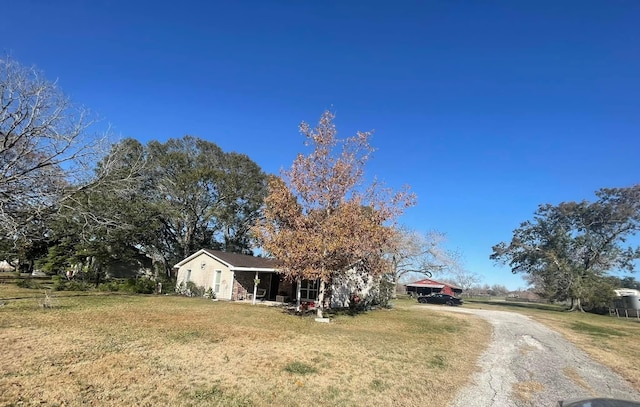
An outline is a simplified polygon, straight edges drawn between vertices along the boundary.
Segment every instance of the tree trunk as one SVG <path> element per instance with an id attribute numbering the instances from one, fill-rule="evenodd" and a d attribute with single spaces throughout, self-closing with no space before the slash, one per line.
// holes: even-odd
<path id="1" fill-rule="evenodd" d="M 391 294 L 391 298 L 393 299 L 397 299 L 397 293 L 398 281 L 399 279 L 397 275 L 395 274 L 394 274 L 392 279 L 393 281 L 393 290 Z"/>
<path id="2" fill-rule="evenodd" d="M 301 306 L 301 279 L 297 279 L 296 284 L 296 312 L 300 312 Z"/>
<path id="3" fill-rule="evenodd" d="M 319 318 L 323 318 L 324 299 L 325 295 L 325 281 L 321 278 L 320 283 L 318 297 L 318 304 L 316 304 L 317 317 Z"/>
<path id="4" fill-rule="evenodd" d="M 572 298 L 571 301 L 571 307 L 569 311 L 572 312 L 578 311 L 580 312 L 584 312 L 584 310 L 581 304 L 581 302 L 580 298 Z"/>
<path id="5" fill-rule="evenodd" d="M 100 263 L 99 263 L 94 266 L 95 277 L 95 285 L 96 289 L 100 285 L 101 281 L 102 268 Z"/>

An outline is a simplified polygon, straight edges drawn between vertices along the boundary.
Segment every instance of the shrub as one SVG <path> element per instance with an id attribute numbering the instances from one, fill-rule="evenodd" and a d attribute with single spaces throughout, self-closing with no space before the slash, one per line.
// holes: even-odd
<path id="1" fill-rule="evenodd" d="M 70 291 L 86 291 L 92 288 L 92 285 L 84 281 L 74 280 L 70 280 L 72 281 L 67 282 L 65 286 L 65 290 Z"/>
<path id="2" fill-rule="evenodd" d="M 177 285 L 175 290 L 177 294 L 184 295 L 190 297 L 204 297 L 208 295 L 208 291 L 202 286 L 197 286 L 193 281 L 188 281 L 185 285 L 184 281 Z M 210 298 L 216 298 L 215 297 L 208 297 Z"/>
<path id="3" fill-rule="evenodd" d="M 151 294 L 155 293 L 157 285 L 156 281 L 149 278 L 143 277 L 145 278 L 140 278 L 135 281 L 134 288 L 134 293 L 147 294 Z"/>
<path id="4" fill-rule="evenodd" d="M 205 294 L 205 290 L 203 286 L 199 286 L 194 283 L 195 282 L 189 281 L 186 284 L 187 295 L 193 297 L 203 297 Z"/>
<path id="5" fill-rule="evenodd" d="M 100 284 L 98 288 L 99 291 L 110 292 L 126 291 L 127 285 L 114 280 L 115 281 L 111 281 Z"/>
<path id="6" fill-rule="evenodd" d="M 165 278 L 161 277 L 157 280 L 161 285 L 162 290 L 160 293 L 162 294 L 167 293 L 176 292 L 176 282 L 175 280 L 164 277 Z"/>
<path id="7" fill-rule="evenodd" d="M 53 290 L 56 291 L 64 291 L 66 288 L 66 284 L 68 281 L 67 279 L 59 275 L 56 275 L 52 277 L 53 283 Z"/>
<path id="8" fill-rule="evenodd" d="M 212 290 L 214 289 L 210 288 L 206 291 L 205 296 L 205 298 L 211 299 L 215 299 L 216 297 L 216 293 Z"/>
<path id="9" fill-rule="evenodd" d="M 20 279 L 16 284 L 18 287 L 22 288 L 35 289 L 40 288 L 40 285 L 35 281 L 30 278 L 23 278 L 25 279 Z"/>

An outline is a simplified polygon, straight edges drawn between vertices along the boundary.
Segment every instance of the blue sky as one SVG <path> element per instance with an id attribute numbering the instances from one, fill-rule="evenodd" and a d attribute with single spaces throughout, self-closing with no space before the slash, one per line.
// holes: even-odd
<path id="1" fill-rule="evenodd" d="M 378 149 L 367 170 L 395 188 L 408 183 L 418 196 L 418 205 L 407 212 L 400 222 L 421 232 L 436 229 L 448 234 L 448 247 L 464 252 L 467 268 L 484 276 L 484 283 L 523 287 L 523 280 L 489 261 L 492 245 L 510 239 L 512 230 L 531 216 L 539 204 L 592 198 L 598 188 L 628 186 L 640 182 L 640 2 L 634 0 L 498 1 L 239 1 L 235 2 L 79 0 L 71 1 L 2 0 L 5 18 L 0 28 L 0 49 L 25 64 L 38 66 L 76 101 L 97 112 L 119 137 L 132 137 L 144 142 L 191 134 L 215 142 L 225 150 L 246 153 L 267 172 L 277 172 L 305 148 L 296 128 L 301 120 L 314 123 L 325 109 L 333 109 L 341 136 L 360 130 L 376 130 L 372 143 Z"/>

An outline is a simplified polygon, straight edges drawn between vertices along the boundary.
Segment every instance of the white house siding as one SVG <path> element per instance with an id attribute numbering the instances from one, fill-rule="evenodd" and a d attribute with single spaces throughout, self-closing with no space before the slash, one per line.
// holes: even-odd
<path id="1" fill-rule="evenodd" d="M 204 253 L 203 253 L 179 267 L 177 277 L 177 284 L 186 283 L 188 274 L 189 280 L 198 286 L 202 286 L 207 290 L 210 288 L 215 290 L 214 284 L 215 284 L 215 270 L 221 270 L 221 274 L 219 292 L 216 293 L 216 298 L 230 300 L 231 298 L 234 274 L 227 266 Z M 188 270 L 191 270 L 190 276 Z"/>
<path id="2" fill-rule="evenodd" d="M 373 278 L 366 273 L 352 268 L 341 278 L 335 278 L 332 283 L 331 288 L 331 307 L 337 308 L 348 307 L 350 302 L 351 295 L 356 294 L 362 298 L 365 298 L 371 291 L 374 285 Z"/>

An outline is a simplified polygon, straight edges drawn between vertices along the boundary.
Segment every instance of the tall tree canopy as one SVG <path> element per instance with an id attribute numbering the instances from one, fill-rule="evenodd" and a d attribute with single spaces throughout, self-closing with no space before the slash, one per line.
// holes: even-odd
<path id="1" fill-rule="evenodd" d="M 104 270 L 112 262 L 139 258 L 141 250 L 151 255 L 148 249 L 156 244 L 160 227 L 159 214 L 150 202 L 149 197 L 153 187 L 150 183 L 146 168 L 146 155 L 144 147 L 137 141 L 132 139 L 127 139 L 113 145 L 111 150 L 95 167 L 96 177 L 102 179 L 88 188 L 79 189 L 62 202 L 54 220 L 50 225 L 50 243 L 52 247 L 42 265 L 47 271 L 54 272 L 84 263 L 86 271 L 90 271 L 97 285 L 100 281 Z M 158 256 L 151 256 L 159 260 Z"/>
<path id="2" fill-rule="evenodd" d="M 257 164 L 245 155 L 233 152 L 225 153 L 216 144 L 189 136 L 179 139 L 170 139 L 165 143 L 153 142 L 149 144 L 149 167 L 154 193 L 152 197 L 162 220 L 165 247 L 182 258 L 203 247 L 216 247 L 223 250 L 251 254 L 251 244 L 249 231 L 255 222 L 266 193 L 266 176 Z"/>
<path id="3" fill-rule="evenodd" d="M 344 139 L 338 139 L 333 114 L 326 110 L 314 129 L 304 122 L 300 126 L 300 132 L 306 139 L 306 143 L 312 150 L 308 155 L 298 154 L 290 169 L 282 171 L 282 177 L 272 176 L 269 180 L 269 194 L 265 201 L 264 217 L 258 222 L 254 230 L 265 250 L 280 261 L 285 276 L 291 280 L 320 280 L 318 316 L 322 317 L 326 284 L 358 262 L 371 274 L 386 272 L 388 265 L 384 257 L 384 251 L 393 235 L 392 223 L 406 208 L 414 203 L 414 196 L 406 190 L 396 193 L 383 188 L 376 182 L 365 185 L 364 168 L 373 151 L 369 143 L 371 132 L 359 132 L 354 136 Z"/>
<path id="4" fill-rule="evenodd" d="M 491 258 L 500 262 L 509 264 L 514 273 L 527 273 L 531 276 L 530 280 L 536 283 L 549 298 L 556 300 L 571 300 L 573 309 L 582 309 L 582 303 L 589 300 L 598 291 L 598 284 L 608 272 L 616 270 L 634 271 L 636 259 L 640 258 L 640 248 L 628 242 L 628 238 L 636 233 L 640 227 L 640 184 L 626 188 L 605 188 L 596 192 L 598 200 L 594 202 L 563 202 L 556 206 L 548 204 L 539 206 L 532 221 L 525 221 L 514 232 L 513 238 L 509 244 L 503 243 L 494 246 Z"/>
<path id="5" fill-rule="evenodd" d="M 145 146 L 132 139 L 127 139 L 103 149 L 105 139 L 89 132 L 94 121 L 88 111 L 71 103 L 54 82 L 48 82 L 37 69 L 24 67 L 10 58 L 0 59 L 0 254 L 9 260 L 19 258 L 32 264 L 35 259 L 41 258 L 54 246 L 46 263 L 59 266 L 62 258 L 67 262 L 77 253 L 90 254 L 94 263 L 141 250 L 164 263 L 166 271 L 173 264 L 203 246 L 250 254 L 252 244 L 249 230 L 255 222 L 266 193 L 266 176 L 255 162 L 243 154 L 223 152 L 216 144 L 190 136 L 161 143 L 154 141 Z"/>
<path id="6" fill-rule="evenodd" d="M 112 151 L 97 165 L 98 173 L 105 167 L 111 167 L 110 175 L 94 188 L 80 191 L 64 206 L 65 222 L 63 227 L 57 229 L 57 236 L 82 237 L 84 252 L 88 246 L 94 249 L 90 252 L 98 253 L 99 248 L 103 249 L 103 258 L 107 259 L 115 253 L 125 256 L 133 247 L 135 253 L 142 251 L 169 271 L 172 265 L 203 247 L 250 253 L 252 244 L 249 234 L 250 227 L 254 224 L 266 194 L 266 177 L 257 164 L 244 155 L 236 153 L 225 153 L 216 144 L 191 136 L 186 136 L 180 139 L 170 139 L 165 143 L 151 141 L 146 147 L 132 139 L 126 139 L 113 146 Z"/>

